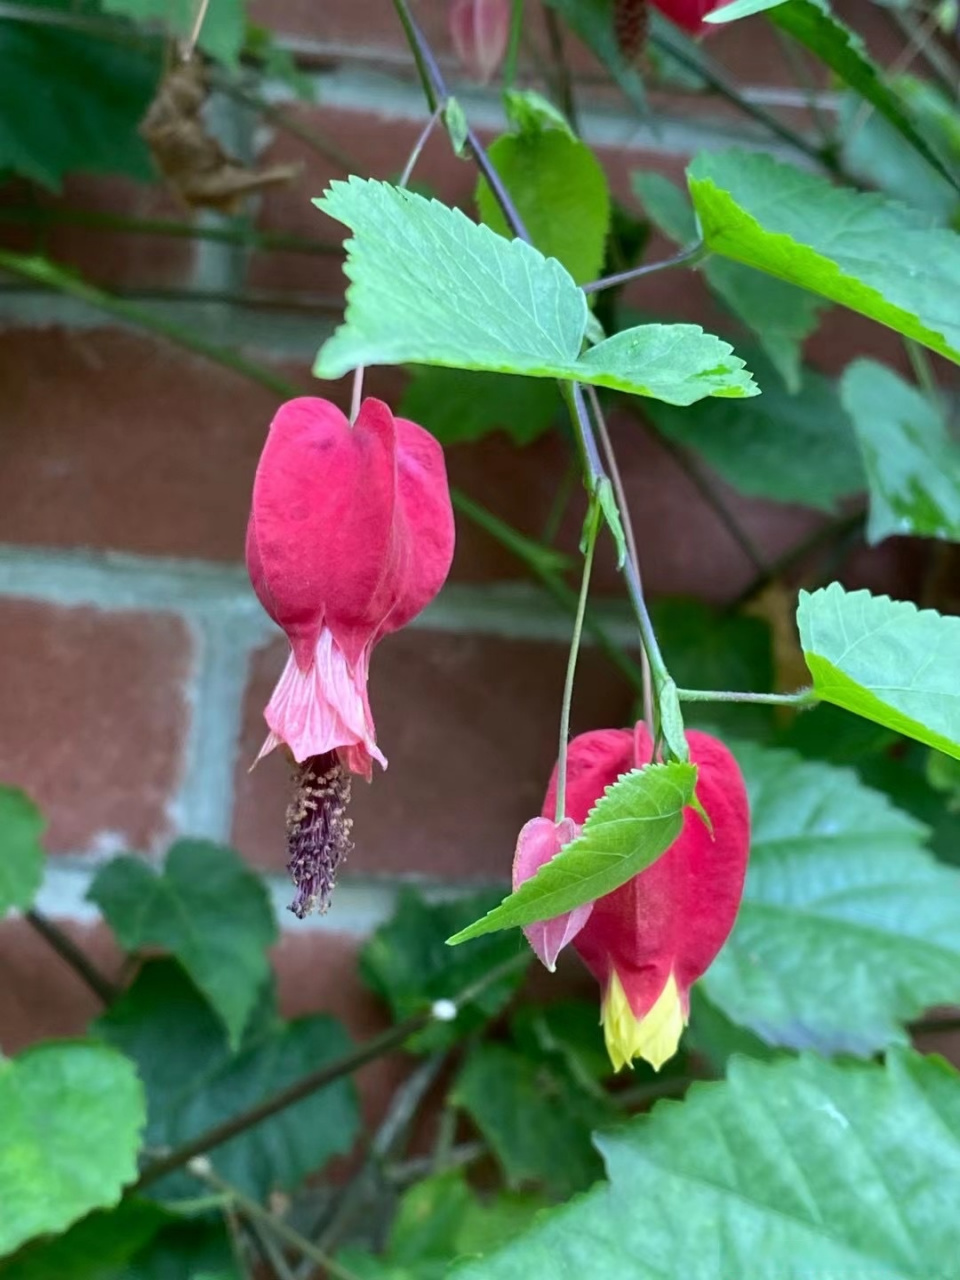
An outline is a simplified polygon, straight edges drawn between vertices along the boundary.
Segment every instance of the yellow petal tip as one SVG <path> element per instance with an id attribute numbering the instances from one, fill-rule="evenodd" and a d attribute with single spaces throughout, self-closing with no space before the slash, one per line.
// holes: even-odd
<path id="1" fill-rule="evenodd" d="M 608 1054 L 615 1072 L 632 1065 L 633 1059 L 642 1058 L 657 1070 L 676 1053 L 686 1022 L 686 1016 L 674 976 L 671 972 L 658 998 L 644 1017 L 637 1018 L 630 1005 L 618 975 L 613 972 L 603 1001 L 601 1017 Z"/>

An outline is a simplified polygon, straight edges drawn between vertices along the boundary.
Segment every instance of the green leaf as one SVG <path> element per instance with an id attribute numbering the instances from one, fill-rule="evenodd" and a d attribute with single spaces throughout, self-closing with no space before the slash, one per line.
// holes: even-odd
<path id="1" fill-rule="evenodd" d="M 564 114 L 548 99 L 536 90 L 530 89 L 521 90 L 509 89 L 503 93 L 504 108 L 508 121 L 521 133 L 539 132 L 545 129 L 561 130 L 571 138 L 576 136 Z"/>
<path id="2" fill-rule="evenodd" d="M 700 601 L 678 598 L 661 598 L 651 605 L 651 616 L 667 667 L 680 687 L 769 692 L 774 683 L 771 629 L 761 620 L 714 609 Z M 772 729 L 772 708 L 744 703 L 686 703 L 682 711 L 687 728 L 698 726 L 751 737 L 767 737 Z"/>
<path id="3" fill-rule="evenodd" d="M 123 1269 L 116 1280 L 246 1280 L 239 1272 L 224 1221 L 202 1219 L 195 1221 L 179 1221 L 167 1227 Z"/>
<path id="4" fill-rule="evenodd" d="M 333 184 L 317 207 L 353 229 L 345 270 L 351 280 L 345 322 L 319 351 L 314 371 L 320 378 L 336 378 L 360 364 L 420 363 L 580 381 L 686 404 L 708 395 L 740 396 L 756 394 L 753 383 L 729 345 L 691 325 L 649 325 L 618 334 L 581 354 L 588 314 L 585 296 L 561 265 L 520 240 L 507 241 L 487 227 L 473 224 L 462 212 L 385 183 L 354 178 Z"/>
<path id="5" fill-rule="evenodd" d="M 688 170 L 688 179 L 707 245 L 715 252 L 814 291 L 913 338 L 955 361 L 960 361 L 960 321 L 954 304 L 960 285 L 960 237 L 947 230 L 931 228 L 929 216 L 877 196 L 833 187 L 829 181 L 782 164 L 766 155 L 729 151 L 698 156 Z"/>
<path id="6" fill-rule="evenodd" d="M 715 24 L 720 24 L 741 19 L 762 12 L 769 10 L 783 3 L 785 0 L 734 0 L 703 15 L 703 21 Z"/>
<path id="7" fill-rule="evenodd" d="M 587 145 L 559 128 L 502 135 L 489 147 L 489 156 L 514 203 L 534 245 L 544 256 L 557 258 L 579 285 L 594 279 L 600 274 L 610 222 L 610 198 L 603 168 Z M 476 190 L 476 201 L 482 221 L 502 236 L 512 238 L 512 233 L 486 180 L 481 175 Z"/>
<path id="8" fill-rule="evenodd" d="M 929 213 L 939 225 L 949 225 L 957 210 L 958 195 L 954 187 L 916 151 L 890 123 L 854 93 L 846 93 L 841 100 L 838 116 L 842 138 L 842 156 L 844 168 L 850 175 L 878 189 L 888 196 Z M 926 133 L 936 133 L 927 115 L 917 120 Z M 905 86 L 905 78 L 900 78 L 897 86 Z"/>
<path id="9" fill-rule="evenodd" d="M 603 516 L 613 538 L 617 553 L 617 567 L 622 568 L 626 560 L 627 554 L 627 546 L 619 510 L 610 479 L 604 476 L 597 488 L 596 497 L 599 502 Z"/>
<path id="10" fill-rule="evenodd" d="M 3 20 L 0 29 L 0 145 L 0 171 L 10 170 L 57 192 L 65 175 L 76 172 L 117 173 L 144 180 L 153 175 L 148 150 L 136 131 L 153 95 L 160 72 L 160 58 L 79 32 L 43 25 Z M 39 14 L 73 11 L 76 7 L 67 0 L 37 6 Z"/>
<path id="11" fill-rule="evenodd" d="M 411 1267 L 426 1261 L 449 1261 L 457 1252 L 456 1241 L 468 1208 L 474 1197 L 464 1178 L 462 1169 L 453 1169 L 428 1177 L 408 1189 L 401 1199 L 390 1233 L 386 1253 L 391 1264 Z"/>
<path id="12" fill-rule="evenodd" d="M 124 1186 L 137 1177 L 137 1157 L 145 1116 L 143 1092 L 132 1063 L 113 1049 L 90 1042 L 47 1042 L 24 1051 L 15 1058 L 0 1060 L 0 1205 L 0 1257 L 39 1234 L 62 1231 L 91 1210 L 117 1204 Z"/>
<path id="13" fill-rule="evenodd" d="M 0 786 L 0 917 L 11 909 L 26 910 L 31 906 L 43 879 L 44 852 L 40 841 L 46 825 L 41 813 L 25 793 L 14 788 Z"/>
<path id="14" fill-rule="evenodd" d="M 838 388 L 832 381 L 809 370 L 802 371 L 799 392 L 790 395 L 779 373 L 759 351 L 751 351 L 750 360 L 763 394 L 754 399 L 735 402 L 710 399 L 684 411 L 650 400 L 642 410 L 664 436 L 695 451 L 725 480 L 743 494 L 834 511 L 839 500 L 863 489 L 865 482 L 856 436 L 842 405 Z"/>
<path id="15" fill-rule="evenodd" d="M 872 360 L 861 359 L 846 368 L 841 384 L 841 397 L 859 438 L 870 495 L 867 540 L 873 544 L 897 533 L 960 540 L 960 447 L 949 436 L 941 411 L 923 394 L 891 370 Z"/>
<path id="16" fill-rule="evenodd" d="M 131 987 L 99 1021 L 96 1032 L 127 1053 L 137 1064 L 148 1094 L 148 1146 L 175 1147 L 350 1051 L 350 1041 L 339 1022 L 323 1015 L 283 1021 L 270 1006 L 261 1008 L 238 1053 L 231 1052 L 221 1023 L 174 960 L 163 959 L 146 962 Z M 341 1079 L 211 1151 L 211 1161 L 223 1179 L 260 1200 L 275 1189 L 290 1189 L 333 1156 L 350 1150 L 360 1124 L 355 1092 L 349 1079 Z M 164 1200 L 196 1195 L 198 1185 L 186 1175 L 174 1175 L 156 1184 Z"/>
<path id="17" fill-rule="evenodd" d="M 459 102 L 451 96 L 446 102 L 443 109 L 443 121 L 455 154 L 459 157 L 464 157 L 469 137 L 469 128 L 465 113 Z"/>
<path id="18" fill-rule="evenodd" d="M 162 872 L 157 873 L 138 859 L 126 856 L 115 859 L 99 871 L 87 896 L 99 906 L 121 945 L 129 952 L 149 946 L 164 947 L 176 956 L 224 1021 L 231 1045 L 235 1048 L 270 972 L 266 951 L 279 937 L 270 900 L 261 878 L 245 866 L 233 850 L 205 841 L 183 840 L 171 846 Z"/>
<path id="19" fill-rule="evenodd" d="M 444 446 L 475 441 L 496 430 L 503 430 L 518 447 L 530 444 L 547 431 L 558 418 L 562 403 L 555 384 L 542 379 L 512 377 L 504 374 L 466 371 L 439 367 L 414 366 L 402 397 L 399 413 L 428 429 Z"/>
<path id="20" fill-rule="evenodd" d="M 614 0 L 546 0 L 549 5 L 594 54 L 610 73 L 626 97 L 642 116 L 649 115 L 643 79 L 632 60 L 628 60 L 620 50 L 614 27 Z"/>
<path id="21" fill-rule="evenodd" d="M 752 827 L 751 856 L 743 902 L 732 937 L 702 981 L 707 997 L 731 1019 L 774 1045 L 867 1055 L 908 1038 L 903 1025 L 930 1006 L 960 1000 L 960 880 L 924 850 L 927 828 L 863 785 L 852 771 L 802 760 L 792 753 L 743 744 L 736 749 L 751 799 Z"/>
<path id="22" fill-rule="evenodd" d="M 846 592 L 838 583 L 811 594 L 801 590 L 797 618 L 801 642 L 818 697 L 951 755 L 960 758 L 960 620 L 864 591 Z"/>
<path id="23" fill-rule="evenodd" d="M 122 1200 L 115 1210 L 94 1212 L 78 1221 L 63 1234 L 32 1242 L 0 1264 L 0 1277 L 4 1280 L 127 1280 L 126 1264 L 149 1244 L 161 1229 L 172 1221 L 173 1215 L 149 1201 L 132 1198 Z"/>
<path id="24" fill-rule="evenodd" d="M 599 1158 L 591 1140 L 591 1129 L 601 1123 L 609 1123 L 617 1113 L 605 1096 L 588 1093 L 569 1075 L 499 1044 L 481 1044 L 471 1051 L 451 1091 L 450 1102 L 466 1111 L 486 1139 L 502 1167 L 508 1187 L 517 1188 L 534 1183 L 560 1199 L 590 1186 L 603 1173 Z"/>
<path id="25" fill-rule="evenodd" d="M 242 0 L 210 0 L 199 31 L 198 45 L 206 54 L 230 66 L 236 66 L 245 42 L 246 29 L 245 10 Z M 198 10 L 197 0 L 102 0 L 105 12 L 118 14 L 144 25 L 159 25 L 172 36 L 184 41 L 191 34 Z"/>
<path id="26" fill-rule="evenodd" d="M 766 1063 L 734 1058 L 725 1082 L 693 1086 L 682 1105 L 661 1101 L 650 1114 L 599 1140 L 610 1182 L 554 1212 L 541 1215 L 524 1236 L 488 1258 L 463 1265 L 451 1274 L 458 1280 L 528 1280 L 532 1277 L 588 1277 L 592 1280 L 829 1280 L 924 1280 L 955 1275 L 956 1235 L 955 1201 L 960 1193 L 960 1077 L 942 1060 L 897 1052 L 884 1064 L 837 1064 L 810 1057 Z"/>
<path id="27" fill-rule="evenodd" d="M 789 0 L 770 10 L 770 20 L 808 49 L 887 120 L 931 166 L 960 192 L 960 181 L 945 165 L 918 129 L 900 97 L 887 80 L 883 69 L 870 59 L 861 38 L 835 17 L 825 0 Z"/>
<path id="28" fill-rule="evenodd" d="M 451 946 L 496 930 L 523 926 L 561 914 L 613 891 L 657 859 L 677 837 L 682 825 L 684 808 L 692 802 L 697 772 L 695 765 L 672 763 L 630 771 L 608 787 L 588 815 L 580 835 L 488 914 L 448 939 Z"/>
<path id="29" fill-rule="evenodd" d="M 411 889 L 402 891 L 393 917 L 376 930 L 360 952 L 360 973 L 365 982 L 389 1004 L 398 1021 L 438 999 L 452 999 L 497 967 L 517 963 L 463 1006 L 454 1023 L 435 1022 L 411 1043 L 422 1051 L 447 1047 L 487 1022 L 504 1008 L 524 978 L 523 952 L 515 937 L 490 937 L 452 953 L 444 940 L 493 904 L 498 895 L 489 892 L 448 902 L 427 903 Z"/>
<path id="30" fill-rule="evenodd" d="M 612 1071 L 599 1021 L 597 1000 L 567 999 L 545 1005 L 522 1004 L 511 1021 L 511 1035 L 528 1058 L 559 1056 L 570 1075 L 578 1081 L 583 1089 L 595 1092 L 599 1081 L 606 1080 Z"/>
<path id="31" fill-rule="evenodd" d="M 699 268 L 712 290 L 744 325 L 755 333 L 764 351 L 791 393 L 800 392 L 802 344 L 816 329 L 824 302 L 813 294 L 739 263 L 711 256 Z M 655 225 L 666 235 L 680 245 L 691 244 L 698 236 L 695 218 L 686 193 L 657 172 L 640 172 L 632 174 L 633 187 Z"/>

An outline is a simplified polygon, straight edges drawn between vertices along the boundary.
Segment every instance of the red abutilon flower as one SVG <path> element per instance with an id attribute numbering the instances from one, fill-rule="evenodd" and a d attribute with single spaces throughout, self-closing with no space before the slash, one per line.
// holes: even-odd
<path id="1" fill-rule="evenodd" d="M 710 25 L 702 21 L 706 15 L 725 0 L 615 0 L 613 14 L 614 32 L 618 47 L 623 57 L 629 61 L 635 61 L 645 49 L 649 25 L 649 3 L 682 29 L 693 35 L 704 35 L 710 30 Z"/>
<path id="2" fill-rule="evenodd" d="M 608 1053 L 616 1071 L 641 1056 L 657 1069 L 675 1053 L 689 1014 L 689 988 L 708 968 L 731 932 L 741 899 L 749 847 L 749 805 L 743 779 L 734 757 L 722 743 L 706 733 L 691 730 L 687 735 L 691 759 L 698 767 L 697 796 L 712 824 L 712 832 L 694 810 L 687 809 L 679 837 L 654 863 L 612 892 L 590 904 L 588 913 L 573 930 L 568 919 L 563 929 L 564 942 L 570 941 L 602 987 L 602 1021 Z M 652 739 L 642 722 L 633 730 L 601 730 L 572 739 L 568 750 L 567 821 L 576 831 L 605 789 L 623 774 L 652 761 Z M 542 810 L 545 816 L 555 811 L 556 769 Z M 537 926 L 549 933 L 553 920 Z"/>
<path id="3" fill-rule="evenodd" d="M 508 44 L 511 15 L 511 0 L 451 0 L 448 13 L 450 35 L 457 57 L 470 76 L 481 83 L 488 83 L 503 61 Z"/>
<path id="4" fill-rule="evenodd" d="M 292 652 L 264 713 L 270 731 L 259 756 L 284 743 L 299 766 L 298 790 L 288 812 L 289 869 L 298 887 L 292 910 L 300 916 L 328 902 L 337 866 L 350 848 L 350 822 L 345 816 L 352 771 L 370 780 L 373 760 L 387 764 L 378 746 L 366 688 L 371 651 L 382 637 L 404 626 L 436 596 L 448 573 L 453 553 L 454 523 L 442 451 L 436 440 L 417 424 L 395 417 L 384 402 L 365 399 L 353 425 L 335 404 L 323 399 L 302 396 L 283 405 L 275 415 L 256 471 L 246 545 L 247 570 L 262 605 L 288 636 Z"/>

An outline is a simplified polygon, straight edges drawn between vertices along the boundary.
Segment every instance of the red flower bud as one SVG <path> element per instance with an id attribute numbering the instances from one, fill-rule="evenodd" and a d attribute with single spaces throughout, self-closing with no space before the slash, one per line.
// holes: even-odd
<path id="1" fill-rule="evenodd" d="M 349 770 L 370 779 L 373 759 L 387 765 L 377 745 L 366 688 L 371 650 L 383 636 L 404 626 L 436 596 L 449 571 L 454 546 L 454 524 L 442 450 L 434 438 L 414 423 L 396 418 L 382 401 L 366 398 L 353 425 L 334 403 L 304 396 L 284 404 L 274 417 L 255 477 L 246 548 L 248 572 L 263 607 L 286 633 L 292 650 L 264 714 L 270 730 L 260 756 L 283 742 L 302 766 L 297 796 L 289 814 L 290 868 L 301 890 L 293 909 L 299 914 L 328 899 L 337 863 L 350 847 L 344 810 L 349 796 Z"/>
<path id="2" fill-rule="evenodd" d="M 712 832 L 694 810 L 687 809 L 679 837 L 654 863 L 613 892 L 593 902 L 591 912 L 571 941 L 603 989 L 602 1018 L 608 1051 L 616 1070 L 642 1056 L 658 1069 L 675 1052 L 689 1013 L 689 987 L 706 971 L 731 932 L 741 899 L 749 846 L 749 810 L 747 794 L 738 765 L 726 746 L 706 733 L 692 731 L 686 734 L 692 762 L 698 766 L 697 796 L 712 824 Z M 568 820 L 581 825 L 606 788 L 625 772 L 651 762 L 653 742 L 641 723 L 633 730 L 603 730 L 582 735 L 569 743 L 567 801 Z M 555 812 L 556 769 L 543 807 L 544 816 Z"/>
<path id="3" fill-rule="evenodd" d="M 481 83 L 487 83 L 498 69 L 504 57 L 509 39 L 511 12 L 511 0 L 452 0 L 449 10 L 449 30 L 457 57 L 470 76 Z"/>

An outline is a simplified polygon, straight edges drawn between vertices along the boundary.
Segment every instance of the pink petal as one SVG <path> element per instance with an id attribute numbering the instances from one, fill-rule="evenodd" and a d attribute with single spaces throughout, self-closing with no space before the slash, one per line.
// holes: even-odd
<path id="1" fill-rule="evenodd" d="M 370 780 L 374 758 L 384 767 L 388 763 L 376 746 L 375 733 L 366 693 L 368 656 L 365 652 L 352 669 L 329 629 L 323 628 L 317 641 L 312 662 L 302 670 L 292 652 L 264 714 L 270 731 L 258 759 L 281 743 L 288 745 L 298 763 L 331 751 L 339 751 L 344 762 L 352 770 Z"/>
<path id="2" fill-rule="evenodd" d="M 482 83 L 489 81 L 502 62 L 508 44 L 511 12 L 510 0 L 453 0 L 449 12 L 449 23 L 451 38 L 458 58 L 470 76 Z"/>
<path id="3" fill-rule="evenodd" d="M 545 817 L 539 817 L 526 822 L 519 835 L 513 865 L 512 882 L 515 890 L 580 834 L 580 827 L 568 817 L 557 823 Z M 549 920 L 535 923 L 526 927 L 524 933 L 531 947 L 541 961 L 550 971 L 554 971 L 559 953 L 585 926 L 593 909 L 593 903 L 587 903 Z"/>

